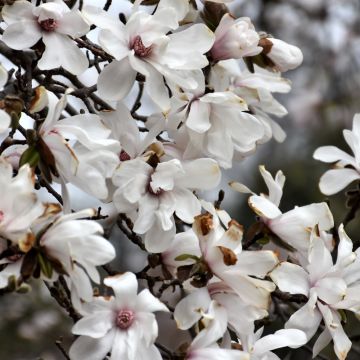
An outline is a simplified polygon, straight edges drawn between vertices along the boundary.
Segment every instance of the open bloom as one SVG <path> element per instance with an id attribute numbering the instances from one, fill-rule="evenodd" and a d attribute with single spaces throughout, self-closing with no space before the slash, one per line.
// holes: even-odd
<path id="1" fill-rule="evenodd" d="M 118 141 L 109 138 L 111 130 L 106 127 L 98 115 L 92 114 L 82 114 L 61 119 L 59 119 L 66 105 L 66 95 L 59 102 L 53 94 L 49 94 L 49 110 L 46 118 L 39 130 L 40 140 L 38 146 L 42 161 L 46 167 L 52 171 L 53 175 L 59 176 L 61 181 L 69 182 L 80 188 L 86 192 L 100 199 L 105 199 L 108 195 L 108 191 L 105 179 L 111 177 L 114 170 L 119 162 L 118 154 L 120 151 L 120 145 Z"/>
<path id="2" fill-rule="evenodd" d="M 2 39 L 11 49 L 22 50 L 34 46 L 41 38 L 45 46 L 45 50 L 41 58 L 38 63 L 38 67 L 42 70 L 47 70 L 62 66 L 63 68 L 76 75 L 80 74 L 86 70 L 88 66 L 88 61 L 85 55 L 69 37 L 80 37 L 86 34 L 90 29 L 78 10 L 70 10 L 62 0 L 57 0 L 42 4 L 36 7 L 30 2 L 24 0 L 20 0 L 11 5 L 4 5 L 2 12 L 2 16 L 8 26 L 5 30 Z"/>
<path id="3" fill-rule="evenodd" d="M 360 114 L 356 114 L 353 119 L 353 127 L 352 131 L 347 129 L 343 130 L 343 135 L 347 143 L 355 156 L 352 156 L 334 146 L 324 146 L 320 147 L 314 152 L 313 157 L 318 160 L 328 163 L 335 163 L 334 168 L 325 172 L 321 177 L 319 185 L 321 192 L 326 195 L 331 195 L 340 191 L 355 180 L 360 179 Z"/>
<path id="4" fill-rule="evenodd" d="M 211 50 L 211 55 L 214 60 L 239 59 L 246 56 L 253 56 L 259 54 L 263 49 L 257 45 L 260 39 L 250 19 L 245 17 L 237 19 L 235 19 L 227 12 L 222 18 L 215 32 L 215 42 Z"/>
<path id="5" fill-rule="evenodd" d="M 264 166 L 260 166 L 260 171 L 269 190 L 269 195 L 262 194 L 258 195 L 255 194 L 245 186 L 235 182 L 231 182 L 230 185 L 234 190 L 252 194 L 248 200 L 249 205 L 271 231 L 288 244 L 298 251 L 300 255 L 307 256 L 310 240 L 311 229 L 318 227 L 319 231 L 326 231 L 332 228 L 334 224 L 333 217 L 327 203 L 315 203 L 301 207 L 297 207 L 283 214 L 279 208 L 283 190 L 282 189 L 285 181 L 285 177 L 281 171 L 278 171 L 274 179 Z M 328 242 L 331 242 L 331 237 L 328 237 Z"/>
<path id="6" fill-rule="evenodd" d="M 128 272 L 121 275 L 105 278 L 104 283 L 108 286 L 113 288 L 115 296 L 107 297 L 95 297 L 92 302 L 85 304 L 81 312 L 85 316 L 74 325 L 72 332 L 77 335 L 82 335 L 73 343 L 69 354 L 71 360 L 102 360 L 110 351 L 112 360 L 161 360 L 161 356 L 154 343 L 158 333 L 158 327 L 153 311 L 168 311 L 167 307 L 155 297 L 146 288 L 137 295 L 137 279 L 133 273 Z"/>
<path id="7" fill-rule="evenodd" d="M 84 217 L 88 217 L 95 216 L 95 210 L 91 209 L 87 209 L 76 213 L 73 213 L 57 217 L 50 227 L 41 235 L 39 243 L 43 251 L 50 261 L 54 261 L 59 264 L 71 291 L 72 302 L 77 309 L 81 307 L 80 300 L 91 301 L 93 293 L 93 290 L 90 279 L 94 282 L 100 284 L 100 276 L 96 267 L 110 262 L 115 256 L 115 250 L 109 241 L 102 237 L 103 231 L 102 226 L 95 221 L 87 220 L 83 220 Z"/>
<path id="8" fill-rule="evenodd" d="M 10 240 L 15 244 L 18 244 L 21 250 L 25 252 L 29 250 L 35 240 L 35 238 L 31 231 L 31 226 L 36 219 L 43 214 L 45 208 L 36 196 L 34 189 L 34 176 L 33 172 L 29 166 L 25 165 L 20 168 L 17 175 L 13 178 L 13 171 L 12 166 L 0 156 L 0 185 L 1 191 L 0 214 L 0 249 L 3 239 Z"/>
<path id="9" fill-rule="evenodd" d="M 103 49 L 115 58 L 100 74 L 98 84 L 99 94 L 109 100 L 119 100 L 126 96 L 132 87 L 138 72 L 146 77 L 145 87 L 151 99 L 164 111 L 168 111 L 170 107 L 168 92 L 163 77 L 185 88 L 197 88 L 197 82 L 194 75 L 202 76 L 201 69 L 209 63 L 204 54 L 211 48 L 214 40 L 214 34 L 203 24 L 195 24 L 182 31 L 170 34 L 169 32 L 178 28 L 178 7 L 183 7 L 183 2 L 166 2 L 166 6 L 162 6 L 162 0 L 154 15 L 141 11 L 136 11 L 130 16 L 125 25 L 109 16 L 106 12 L 94 7 L 88 6 L 84 8 L 84 14 L 88 20 L 98 26 L 101 30 L 99 36 L 99 42 Z"/>
<path id="10" fill-rule="evenodd" d="M 200 214 L 201 206 L 199 201 L 192 191 L 196 189 L 207 190 L 217 186 L 220 180 L 221 174 L 219 167 L 214 160 L 206 158 L 183 162 L 176 159 L 158 163 L 155 168 L 140 158 L 120 163 L 113 176 L 113 182 L 117 189 L 114 194 L 113 201 L 118 211 L 122 213 L 128 213 L 138 210 L 134 217 L 134 231 L 139 234 L 145 234 L 145 246 L 149 252 L 162 252 L 168 248 L 175 235 L 174 213 L 186 223 L 192 223 L 195 216 Z"/>
<path id="11" fill-rule="evenodd" d="M 359 313 L 360 302 L 359 297 L 359 282 L 360 278 L 358 252 L 352 252 L 352 243 L 346 234 L 342 224 L 339 228 L 339 235 L 340 239 L 337 258 L 334 265 L 330 251 L 326 247 L 322 238 L 313 233 L 312 240 L 308 256 L 308 265 L 304 268 L 293 263 L 283 262 L 269 274 L 281 291 L 293 294 L 302 294 L 308 297 L 308 302 L 291 316 L 286 324 L 286 328 L 295 328 L 303 330 L 309 339 L 314 335 L 319 326 L 322 319 L 324 320 L 325 328 L 314 345 L 313 352 L 314 358 L 333 339 L 335 353 L 340 360 L 345 359 L 351 347 L 351 342 L 345 333 L 341 323 L 341 315 L 338 310 L 345 309 Z"/>

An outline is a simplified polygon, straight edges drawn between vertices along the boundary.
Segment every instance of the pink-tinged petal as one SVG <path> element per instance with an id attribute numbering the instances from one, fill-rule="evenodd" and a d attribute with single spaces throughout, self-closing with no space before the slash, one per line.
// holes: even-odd
<path id="1" fill-rule="evenodd" d="M 329 163 L 333 163 L 338 161 L 342 161 L 344 165 L 345 165 L 349 164 L 354 166 L 355 165 L 355 161 L 354 157 L 351 156 L 345 152 L 334 146 L 324 146 L 317 149 L 316 149 L 313 155 L 314 159 L 324 162 Z"/>
<path id="2" fill-rule="evenodd" d="M 319 186 L 321 192 L 326 195 L 332 195 L 342 190 L 352 182 L 352 181 L 360 179 L 360 174 L 354 169 L 345 168 L 343 169 L 335 169 L 329 170 L 324 173 L 320 179 Z"/>
<path id="3" fill-rule="evenodd" d="M 308 297 L 309 293 L 310 285 L 309 277 L 306 271 L 301 267 L 297 265 L 291 263 L 285 262 L 281 262 L 270 274 L 271 278 L 281 291 L 290 293 L 291 294 L 302 294 Z"/>
<path id="4" fill-rule="evenodd" d="M 62 18 L 59 21 L 57 26 L 56 31 L 62 34 L 68 35 L 74 38 L 80 37 L 84 35 L 90 31 L 90 27 L 86 21 L 82 18 L 80 11 L 76 10 L 72 10 L 72 11 L 64 13 Z"/>
<path id="5" fill-rule="evenodd" d="M 50 70 L 61 66 L 62 67 L 75 75 L 79 75 L 87 69 L 89 65 L 86 55 L 77 46 L 72 40 L 65 35 L 59 34 L 55 32 L 43 33 L 43 41 L 46 47 L 45 51 L 38 63 L 39 68 L 42 70 Z"/>
<path id="6" fill-rule="evenodd" d="M 78 335 L 88 336 L 92 338 L 100 338 L 104 337 L 113 326 L 114 320 L 114 314 L 113 310 L 109 306 L 109 308 L 102 311 L 97 311 L 90 315 L 85 316 L 81 319 L 73 326 L 72 331 L 73 334 Z"/>
<path id="7" fill-rule="evenodd" d="M 285 329 L 299 329 L 303 331 L 306 335 L 308 340 L 310 340 L 316 332 L 321 322 L 322 317 L 321 314 L 316 307 L 316 294 L 313 294 L 310 298 L 308 302 L 291 316 L 285 325 Z"/>
<path id="8" fill-rule="evenodd" d="M 269 351 L 283 347 L 298 348 L 307 343 L 307 338 L 304 332 L 300 330 L 296 329 L 283 329 L 275 332 L 274 334 L 265 336 L 257 341 L 254 346 L 253 351 L 254 354 L 264 354 Z"/>
<path id="9" fill-rule="evenodd" d="M 330 333 L 326 327 L 324 330 L 319 336 L 316 340 L 313 347 L 313 358 L 314 358 L 331 342 L 332 338 Z"/>
<path id="10" fill-rule="evenodd" d="M 99 339 L 95 339 L 91 337 L 84 336 L 80 336 L 72 345 L 69 352 L 69 356 L 71 360 L 85 360 L 83 359 L 92 360 L 97 360 L 105 358 L 106 354 L 111 350 L 113 343 L 116 331 L 112 330 L 103 337 Z"/>
<path id="11" fill-rule="evenodd" d="M 197 100 L 192 102 L 190 106 L 190 110 L 186 122 L 186 126 L 194 131 L 199 133 L 203 133 L 207 131 L 211 127 L 210 118 L 211 105 L 203 102 L 201 100 Z"/>
<path id="12" fill-rule="evenodd" d="M 335 352 L 339 360 L 345 360 L 350 349 L 352 344 L 350 340 L 346 334 L 342 326 L 341 321 L 340 315 L 336 311 L 325 305 L 319 302 L 318 306 L 323 316 L 324 321 L 326 326 L 330 333 L 333 339 Z"/>
<path id="13" fill-rule="evenodd" d="M 174 318 L 179 329 L 184 330 L 188 329 L 192 326 L 198 321 L 207 313 L 211 300 L 209 293 L 206 287 L 196 290 L 178 302 L 175 309 L 174 314 Z"/>
<path id="14" fill-rule="evenodd" d="M 347 291 L 347 285 L 345 281 L 341 278 L 335 277 L 329 277 L 321 279 L 316 283 L 315 288 L 317 294 L 319 298 L 328 304 L 336 304 L 344 299 Z"/>
<path id="15" fill-rule="evenodd" d="M 35 20 L 33 14 L 34 5 L 24 0 L 19 0 L 21 1 L 17 1 L 12 5 L 7 5 L 3 6 L 2 11 L 1 13 L 2 17 L 7 24 L 11 24 L 21 22 L 19 21 Z"/>
<path id="16" fill-rule="evenodd" d="M 127 307 L 132 310 L 136 305 L 137 294 L 138 284 L 136 277 L 133 273 L 127 272 L 122 274 L 110 277 L 104 278 L 104 284 L 109 287 L 111 287 L 114 291 L 117 306 L 121 309 L 121 308 L 125 309 Z"/>
<path id="17" fill-rule="evenodd" d="M 130 91 L 134 83 L 136 77 L 136 73 L 130 65 L 128 58 L 125 58 L 120 61 L 115 60 L 107 66 L 104 69 L 100 74 L 98 80 L 98 89 L 100 96 L 101 96 L 108 100 L 119 100 L 125 97 Z"/>
<path id="18" fill-rule="evenodd" d="M 171 245 L 172 241 L 174 238 L 176 233 L 176 229 L 175 224 L 172 218 L 172 226 L 169 230 L 165 231 L 163 230 L 162 225 L 157 218 L 156 220 L 150 229 L 146 232 L 144 240 L 146 250 L 152 253 L 160 253 L 168 249 Z"/>
<path id="19" fill-rule="evenodd" d="M 175 212 L 178 217 L 186 223 L 191 224 L 194 220 L 194 216 L 201 214 L 201 207 L 200 203 L 198 199 L 190 190 L 182 188 L 176 188 L 173 192 L 175 199 Z"/>
<path id="20" fill-rule="evenodd" d="M 176 180 L 176 185 L 179 186 L 191 189 L 209 190 L 215 187 L 220 183 L 221 177 L 221 171 L 216 161 L 212 159 L 206 158 L 201 158 L 195 160 L 187 161 L 183 162 L 182 165 L 184 170 L 184 174 L 179 176 Z"/>
<path id="21" fill-rule="evenodd" d="M 8 46 L 13 49 L 17 50 L 21 50 L 32 47 L 34 45 L 40 40 L 43 35 L 39 28 L 37 21 L 28 20 L 30 21 L 23 21 L 14 23 L 10 25 L 6 28 L 2 37 L 2 41 Z"/>
<path id="22" fill-rule="evenodd" d="M 157 298 L 153 295 L 151 293 L 148 289 L 144 289 L 138 294 L 136 307 L 137 305 L 137 311 L 148 312 L 164 311 L 167 312 L 169 311 L 167 307 Z"/>
<path id="23" fill-rule="evenodd" d="M 264 217 L 268 219 L 272 219 L 276 218 L 281 215 L 281 211 L 279 209 L 276 205 L 266 198 L 261 196 L 256 195 L 252 195 L 248 200 L 248 203 L 251 209 L 258 215 L 262 217 Z"/>

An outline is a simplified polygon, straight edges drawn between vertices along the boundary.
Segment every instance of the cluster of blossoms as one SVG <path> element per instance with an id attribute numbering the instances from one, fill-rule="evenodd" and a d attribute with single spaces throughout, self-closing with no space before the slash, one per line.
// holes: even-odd
<path id="1" fill-rule="evenodd" d="M 224 4 L 232 1 L 154 0 L 134 1 L 128 14 L 112 15 L 110 1 L 102 8 L 75 1 L 70 9 L 63 0 L 37 1 L 16 0 L 2 7 L 2 32 L 0 52 L 23 70 L 15 76 L 4 67 L 0 67 L 0 87 L 4 89 L 0 107 L 0 293 L 23 290 L 32 279 L 40 279 L 45 282 L 58 302 L 76 322 L 72 330 L 77 337 L 69 351 L 70 360 L 102 360 L 110 353 L 110 360 L 169 359 L 278 360 L 272 351 L 282 347 L 299 348 L 315 337 L 314 357 L 332 341 L 337 358 L 345 359 L 352 345 L 343 328 L 345 310 L 360 316 L 360 261 L 342 225 L 334 230 L 334 219 L 327 203 L 315 203 L 284 212 L 279 209 L 285 178 L 280 170 L 274 178 L 262 165 L 260 171 L 269 193 L 257 195 L 243 184 L 230 182 L 232 190 L 250 194 L 248 204 L 256 215 L 256 222 L 248 231 L 220 207 L 221 199 L 213 204 L 202 199 L 202 191 L 215 189 L 220 183 L 222 172 L 255 152 L 258 146 L 273 138 L 281 143 L 286 134 L 272 116 L 283 117 L 288 113 L 272 94 L 290 92 L 291 82 L 280 74 L 301 65 L 303 55 L 298 48 L 257 30 L 248 17 L 235 19 Z M 313 156 L 325 162 L 336 162 L 337 168 L 326 173 L 319 182 L 323 194 L 333 194 L 360 177 L 359 163 L 360 119 L 355 116 L 353 132 L 345 131 L 343 135 L 355 154 L 354 158 L 334 147 L 322 147 Z M 115 248 L 108 239 L 115 224 L 148 255 L 149 262 L 142 271 L 121 273 L 106 264 L 117 258 Z M 111 208 L 109 215 L 88 208 L 78 211 L 69 191 L 70 185 L 86 193 L 93 199 Z M 184 340 L 168 349 L 158 339 L 156 311 L 169 312 L 173 315 L 161 318 L 161 328 L 175 327 Z M 283 328 L 271 333 L 265 325 L 281 316 Z M 85 86 L 78 76 L 95 78 L 93 85 Z M 129 107 L 135 84 L 139 89 L 133 106 Z M 92 283 L 104 285 L 112 290 L 94 290 Z M 100 266 L 111 275 L 102 280 L 99 271 Z M 138 279 L 144 289 L 138 293 Z"/>

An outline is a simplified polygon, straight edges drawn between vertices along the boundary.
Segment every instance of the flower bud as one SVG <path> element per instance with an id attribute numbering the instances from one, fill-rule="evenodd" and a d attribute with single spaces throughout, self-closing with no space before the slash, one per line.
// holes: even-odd
<path id="1" fill-rule="evenodd" d="M 247 56 L 253 56 L 259 54 L 262 50 L 262 48 L 258 46 L 259 40 L 259 36 L 249 18 L 245 17 L 235 19 L 229 14 L 225 14 L 222 18 L 215 32 L 215 42 L 211 50 L 211 54 L 214 60 L 224 60 L 233 58 L 238 59 Z"/>
<path id="2" fill-rule="evenodd" d="M 294 69 L 301 65 L 303 59 L 303 55 L 301 51 L 298 47 L 291 45 L 281 40 L 272 38 L 264 38 L 259 41 L 259 46 L 263 47 L 263 54 L 272 61 L 274 69 L 283 72 Z"/>

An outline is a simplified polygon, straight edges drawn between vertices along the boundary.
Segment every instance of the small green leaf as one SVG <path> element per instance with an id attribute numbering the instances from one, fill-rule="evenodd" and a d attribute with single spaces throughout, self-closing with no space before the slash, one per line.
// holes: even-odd
<path id="1" fill-rule="evenodd" d="M 31 146 L 23 153 L 20 159 L 20 167 L 26 164 L 29 164 L 31 168 L 32 167 L 35 167 L 38 163 L 40 159 L 40 156 L 38 152 L 35 148 L 34 146 Z"/>
<path id="2" fill-rule="evenodd" d="M 46 277 L 50 279 L 52 276 L 53 272 L 53 268 L 51 264 L 47 259 L 43 257 L 41 253 L 38 253 L 38 259 L 41 271 Z"/>
<path id="3" fill-rule="evenodd" d="M 193 260 L 197 261 L 201 260 L 196 256 L 191 254 L 182 254 L 178 256 L 175 259 L 175 261 L 184 261 L 189 259 L 193 259 Z"/>

